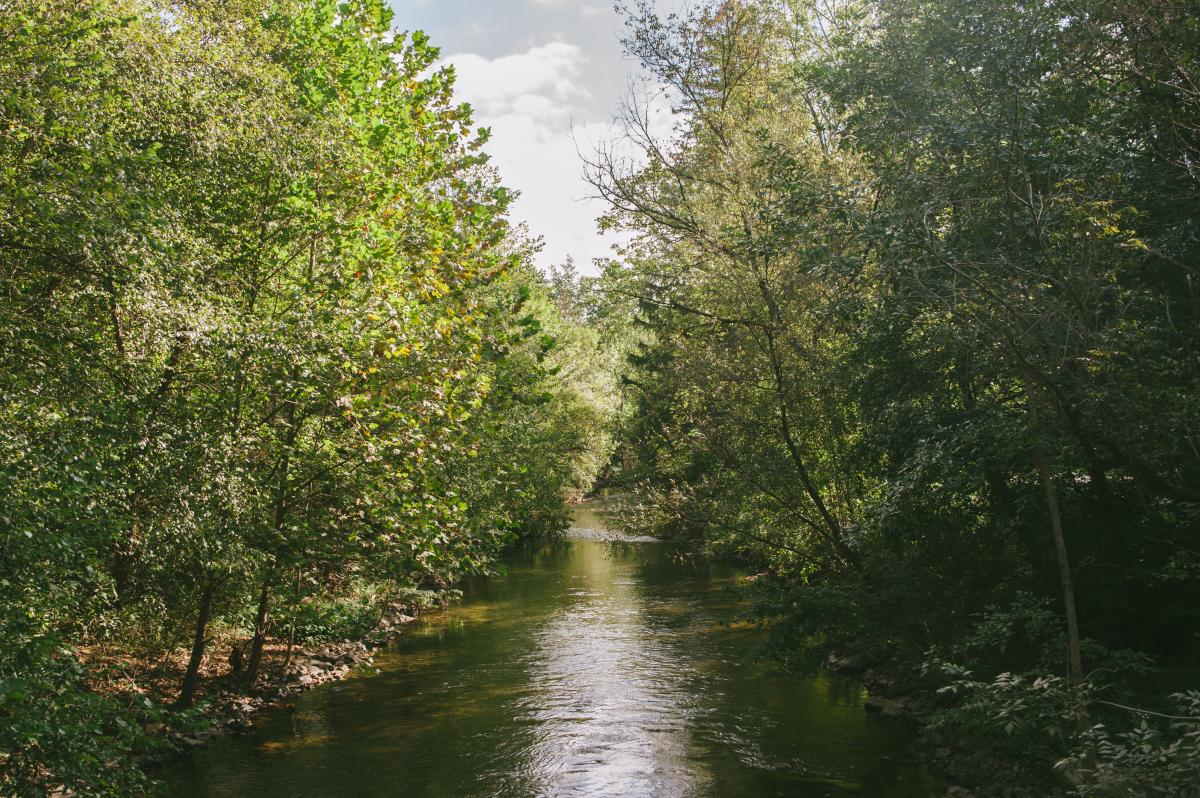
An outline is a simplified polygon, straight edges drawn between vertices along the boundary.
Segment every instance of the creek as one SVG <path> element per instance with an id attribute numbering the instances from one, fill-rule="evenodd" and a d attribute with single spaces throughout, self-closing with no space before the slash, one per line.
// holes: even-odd
<path id="1" fill-rule="evenodd" d="M 680 564 L 663 542 L 614 541 L 595 512 L 581 505 L 566 539 L 512 554 L 505 575 L 469 582 L 462 603 L 409 625 L 400 641 L 376 654 L 374 666 L 342 682 L 300 695 L 293 706 L 266 714 L 248 734 L 222 738 L 175 761 L 167 775 L 169 796 L 269 798 L 273 796 L 378 796 L 457 798 L 472 796 L 721 796 L 858 796 L 918 798 L 942 794 L 937 780 L 906 760 L 912 732 L 905 725 L 865 713 L 863 689 L 855 681 L 827 673 L 805 678 L 782 673 L 757 655 L 764 632 L 741 619 L 736 587 L 745 574 L 724 564 Z"/>

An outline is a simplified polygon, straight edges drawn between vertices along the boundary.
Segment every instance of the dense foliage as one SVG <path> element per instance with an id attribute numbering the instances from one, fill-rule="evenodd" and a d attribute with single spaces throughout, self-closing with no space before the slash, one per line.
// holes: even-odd
<path id="1" fill-rule="evenodd" d="M 1200 15 L 1191 5 L 1150 0 L 714 0 L 664 19 L 648 0 L 628 8 L 627 50 L 645 67 L 648 91 L 625 106 L 625 131 L 639 157 L 602 151 L 590 166 L 593 183 L 613 206 L 604 223 L 633 237 L 598 279 L 579 279 L 569 262 L 545 278 L 530 266 L 536 246 L 505 219 L 510 196 L 489 168 L 468 108 L 452 103 L 453 75 L 422 34 L 397 34 L 383 0 L 0 0 L 0 792 L 124 795 L 152 789 L 133 759 L 161 723 L 186 724 L 209 668 L 251 687 L 262 670 L 266 644 L 366 634 L 389 606 L 425 602 L 465 574 L 487 572 L 507 541 L 563 527 L 566 499 L 600 484 L 630 487 L 629 525 L 756 566 L 755 609 L 773 624 L 773 654 L 797 669 L 847 654 L 933 696 L 930 733 L 989 751 L 992 782 L 1085 795 L 1186 794 L 1200 782 L 1200 399 Z M 169 696 L 100 666 L 113 652 L 181 667 Z M 666 104 L 675 127 L 661 132 L 652 110 Z"/>
<path id="2" fill-rule="evenodd" d="M 650 93 L 629 105 L 624 128 L 644 156 L 638 165 L 604 152 L 592 164 L 592 181 L 613 205 L 608 223 L 635 235 L 624 263 L 610 263 L 601 283 L 609 295 L 634 302 L 648 337 L 634 353 L 626 382 L 636 409 L 623 432 L 623 477 L 638 489 L 631 524 L 759 565 L 759 610 L 775 621 L 777 654 L 798 667 L 819 662 L 830 652 L 859 653 L 899 671 L 918 667 L 958 698 L 937 718 L 941 728 L 988 739 L 988 750 L 1020 759 L 1040 791 L 1057 761 L 1060 780 L 1083 794 L 1125 794 L 1157 772 L 1156 794 L 1183 794 L 1199 782 L 1194 683 L 1200 652 L 1200 359 L 1200 175 L 1200 18 L 1188 4 L 1117 0 L 1014 2 L 1006 0 L 724 0 L 664 19 L 646 2 L 628 10 L 627 49 L 645 66 Z M 670 104 L 676 127 L 663 136 L 652 122 L 654 103 Z"/>
<path id="3" fill-rule="evenodd" d="M 77 795 L 133 792 L 144 780 L 131 755 L 163 712 L 139 684 L 115 694 L 90 689 L 105 675 L 90 664 L 96 651 L 118 650 L 155 661 L 178 650 L 189 655 L 174 704 L 182 710 L 195 700 L 203 664 L 218 628 L 237 641 L 242 680 L 254 684 L 268 637 L 317 638 L 365 632 L 386 604 L 489 568 L 499 548 L 518 534 L 555 531 L 564 524 L 563 498 L 591 483 L 602 424 L 597 404 L 573 398 L 595 377 L 559 375 L 556 340 L 541 326 L 578 327 L 561 317 L 504 217 L 510 198 L 489 169 L 467 107 L 452 103 L 453 70 L 433 70 L 438 53 L 421 34 L 397 34 L 382 0 L 184 0 L 1 0 L 0 5 L 0 702 L 0 793 L 36 796 L 63 785 Z"/>

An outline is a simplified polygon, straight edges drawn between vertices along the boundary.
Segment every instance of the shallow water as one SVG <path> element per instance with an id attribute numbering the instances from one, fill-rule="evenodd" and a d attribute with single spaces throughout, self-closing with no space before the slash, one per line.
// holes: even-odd
<path id="1" fill-rule="evenodd" d="M 675 563 L 661 542 L 606 542 L 601 520 L 585 506 L 576 511 L 576 529 L 560 544 L 533 549 L 511 558 L 507 575 L 472 584 L 462 605 L 409 626 L 400 642 L 375 657 L 378 671 L 303 694 L 292 708 L 265 716 L 251 734 L 224 738 L 174 763 L 167 776 L 172 796 L 379 796 L 464 798 L 471 796 L 864 796 L 919 798 L 940 794 L 935 781 L 919 768 L 905 763 L 910 733 L 904 726 L 865 714 L 858 685 L 830 675 L 800 678 L 779 673 L 754 656 L 762 632 L 738 620 L 737 571 L 720 565 L 692 567 Z"/>

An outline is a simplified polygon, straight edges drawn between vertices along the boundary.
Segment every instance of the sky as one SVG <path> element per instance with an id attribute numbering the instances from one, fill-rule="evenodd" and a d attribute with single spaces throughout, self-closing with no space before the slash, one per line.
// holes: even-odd
<path id="1" fill-rule="evenodd" d="M 624 56 L 619 39 L 625 26 L 609 0 L 391 0 L 397 29 L 425 31 L 441 51 L 443 62 L 455 65 L 457 100 L 472 103 L 476 124 L 492 128 L 492 138 L 486 147 L 506 186 L 521 193 L 512 210 L 513 221 L 526 221 L 532 233 L 545 239 L 537 263 L 543 270 L 572 256 L 580 272 L 594 273 L 593 258 L 609 256 L 612 237 L 602 237 L 596 230 L 595 218 L 606 208 L 601 200 L 587 198 L 593 192 L 584 180 L 580 152 L 591 155 L 597 142 L 611 139 L 614 114 L 638 69 L 635 62 Z"/>

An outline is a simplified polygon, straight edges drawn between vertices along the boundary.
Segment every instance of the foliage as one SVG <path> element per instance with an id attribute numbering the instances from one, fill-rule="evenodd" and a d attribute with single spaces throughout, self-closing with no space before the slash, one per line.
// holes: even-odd
<path id="1" fill-rule="evenodd" d="M 99 792 L 129 792 L 141 779 L 127 751 L 137 735 L 107 730 L 123 716 L 90 690 L 72 646 L 100 644 L 156 655 L 191 646 L 177 706 L 192 703 L 213 624 L 251 636 L 245 680 L 254 683 L 266 638 L 298 621 L 308 636 L 356 633 L 398 588 L 445 588 L 465 574 L 486 571 L 512 535 L 562 525 L 565 497 L 587 489 L 598 467 L 593 450 L 607 412 L 585 378 L 556 370 L 552 327 L 582 336 L 580 325 L 560 318 L 504 215 L 512 197 L 490 170 L 468 107 L 452 103 L 453 75 L 423 33 L 399 34 L 382 0 L 303 0 L 163 3 L 158 0 L 0 1 L 0 436 L 0 650 L 43 640 L 4 677 L 38 680 L 38 690 L 6 692 L 5 720 L 16 735 L 0 784 L 31 794 L 91 782 Z"/>
<path id="2" fill-rule="evenodd" d="M 1093 726 L 1083 733 L 1081 751 L 1055 766 L 1059 771 L 1072 774 L 1078 783 L 1071 794 L 1080 796 L 1127 795 L 1187 795 L 1195 792 L 1200 781 L 1200 693 L 1189 691 L 1172 695 L 1176 715 L 1163 720 L 1156 717 L 1144 717 L 1139 724 L 1125 731 L 1113 733 L 1103 723 Z"/>
<path id="3" fill-rule="evenodd" d="M 1200 632 L 1194 564 L 1200 464 L 1196 442 L 1200 328 L 1195 281 L 1197 70 L 1195 16 L 1167 3 L 733 0 L 661 17 L 650 3 L 629 3 L 626 48 L 644 66 L 649 92 L 671 106 L 675 126 L 662 136 L 641 94 L 627 102 L 624 132 L 641 161 L 602 150 L 591 162 L 591 180 L 612 207 L 606 223 L 633 236 L 625 258 L 602 273 L 601 290 L 632 305 L 643 336 L 633 347 L 622 382 L 633 411 L 618 444 L 621 472 L 637 492 L 630 523 L 707 553 L 738 556 L 763 571 L 754 588 L 760 613 L 775 624 L 777 656 L 798 667 L 819 663 L 828 652 L 865 652 L 900 672 L 936 656 L 973 674 L 956 716 L 989 740 L 997 730 L 1014 756 L 1049 780 L 1035 726 L 1100 690 L 1138 695 L 1155 707 L 1193 675 Z M 1063 757 L 1088 745 L 1071 725 L 1054 742 Z M 1004 731 L 1011 717 L 1028 714 L 1030 738 Z M 1117 658 L 1126 667 L 1097 683 Z"/>
<path id="4" fill-rule="evenodd" d="M 410 612 L 425 610 L 441 605 L 453 591 L 433 591 L 397 586 L 392 583 L 370 583 L 352 579 L 350 583 L 322 593 L 303 596 L 297 604 L 284 606 L 276 618 L 276 626 L 287 631 L 287 640 L 299 644 L 362 639 L 376 628 L 385 614 L 397 608 Z"/>
<path id="5" fill-rule="evenodd" d="M 484 357 L 494 363 L 492 399 L 486 411 L 475 415 L 471 423 L 478 442 L 468 462 L 458 470 L 458 477 L 473 488 L 467 502 L 479 512 L 490 513 L 498 528 L 514 535 L 556 534 L 566 528 L 569 519 L 562 496 L 580 497 L 590 490 L 612 447 L 608 421 L 614 411 L 607 364 L 598 360 L 595 333 L 573 310 L 552 300 L 550 283 L 528 264 L 533 245 L 519 241 L 522 263 L 489 289 L 489 310 L 500 321 L 485 342 Z M 578 277 L 571 277 L 570 284 L 577 288 Z"/>
<path id="6" fill-rule="evenodd" d="M 143 705 L 128 706 L 118 699 L 95 694 L 87 686 L 92 673 L 64 641 L 9 625 L 3 629 L 6 645 L 0 656 L 0 765 L 4 773 L 4 794 L 19 796 L 43 795 L 47 773 L 78 796 L 99 796 L 142 793 L 148 786 L 148 780 L 138 768 L 121 765 L 154 745 L 143 731 L 144 724 L 157 720 L 163 712 L 147 698 Z"/>
<path id="7" fill-rule="evenodd" d="M 963 697 L 959 704 L 936 715 L 931 727 L 951 736 L 959 735 L 1002 755 L 1028 760 L 1053 762 L 1070 750 L 1074 739 L 1073 723 L 1076 716 L 1076 694 L 1065 680 L 1056 676 L 1026 676 L 1005 672 L 986 682 L 973 680 L 971 672 L 945 666 L 946 672 L 954 681 L 944 689 Z"/>

